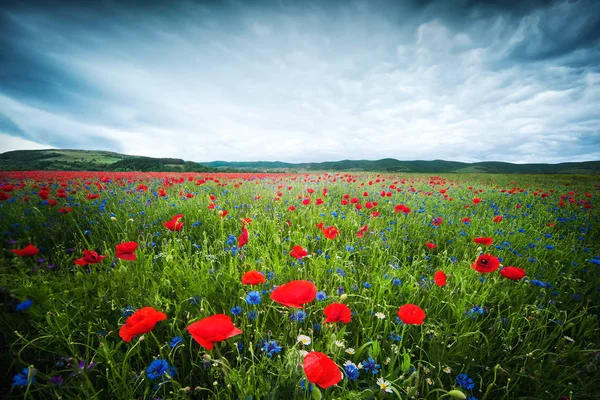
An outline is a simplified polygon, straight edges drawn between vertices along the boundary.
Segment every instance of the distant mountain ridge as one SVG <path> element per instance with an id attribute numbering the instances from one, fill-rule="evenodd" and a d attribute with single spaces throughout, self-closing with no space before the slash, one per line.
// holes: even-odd
<path id="1" fill-rule="evenodd" d="M 470 163 L 440 160 L 427 161 L 423 160 L 403 161 L 391 158 L 376 160 L 347 160 L 312 163 L 291 163 L 276 161 L 256 161 L 236 162 L 218 161 L 198 163 L 175 158 L 157 158 L 129 155 L 106 151 L 84 150 L 51 149 L 47 150 L 22 150 L 0 153 L 0 170 L 67 170 L 118 171 L 161 171 L 184 172 L 302 172 L 325 171 L 379 172 L 430 173 L 492 173 L 515 174 L 600 174 L 600 161 L 573 162 L 554 164 L 516 164 L 494 161 Z"/>

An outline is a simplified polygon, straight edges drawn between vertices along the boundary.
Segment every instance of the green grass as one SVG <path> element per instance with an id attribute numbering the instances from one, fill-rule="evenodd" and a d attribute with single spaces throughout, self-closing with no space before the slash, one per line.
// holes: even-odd
<path id="1" fill-rule="evenodd" d="M 97 200 L 86 200 L 87 192 L 98 192 L 92 175 L 45 176 L 30 174 L 50 183 L 53 199 L 61 181 L 78 192 L 70 198 L 60 198 L 58 207 L 45 206 L 36 196 L 40 182 L 25 180 L 25 189 L 8 193 L 17 200 L 0 202 L 0 232 L 5 232 L 0 260 L 0 286 L 4 291 L 1 332 L 6 346 L 2 360 L 8 381 L 25 367 L 33 365 L 37 372 L 35 384 L 10 388 L 9 397 L 39 399 L 254 398 L 450 398 L 446 393 L 454 389 L 479 399 L 555 399 L 572 394 L 573 399 L 595 398 L 597 391 L 600 338 L 598 319 L 599 290 L 598 265 L 589 261 L 600 254 L 598 208 L 584 209 L 577 200 L 597 201 L 598 182 L 591 177 L 451 174 L 445 180 L 424 175 L 351 175 L 273 176 L 262 179 L 224 178 L 197 186 L 198 173 L 165 187 L 169 198 L 156 197 L 152 192 L 164 187 L 166 177 L 178 178 L 176 174 L 115 174 Z M 371 356 L 381 365 L 378 374 L 361 371 L 358 380 L 344 379 L 333 388 L 304 390 L 301 350 L 325 352 L 342 369 L 347 360 L 359 364 Z M 306 304 L 304 322 L 290 320 L 293 311 L 270 300 L 268 290 L 295 279 L 311 280 L 328 298 Z M 189 324 L 216 313 L 226 313 L 244 333 L 217 344 L 208 352 L 185 331 Z M 495 244 L 482 250 L 503 258 L 503 264 L 525 268 L 528 279 L 513 283 L 496 272 L 483 276 L 469 267 L 480 253 L 473 237 L 493 237 Z M 149 305 L 168 315 L 151 332 L 126 343 L 117 334 L 126 319 L 120 311 L 129 306 L 138 309 Z M 323 325 L 325 306 L 341 300 L 355 312 L 350 324 Z M 419 305 L 428 314 L 423 326 L 404 325 L 396 320 L 396 309 L 407 302 Z M 158 385 L 144 371 L 157 357 L 178 368 L 175 376 Z M 230 236 L 237 238 L 241 230 L 240 218 L 251 218 L 249 245 L 232 253 Z M 241 285 L 241 275 L 252 268 L 264 272 L 270 279 L 257 289 Z M 115 245 L 124 241 L 137 241 L 136 262 L 115 259 Z M 82 267 L 73 264 L 86 248 L 108 256 L 101 263 Z M 380 203 L 372 210 L 339 204 L 344 195 Z M 34 257 L 16 257 L 9 249 L 24 247 L 31 242 L 42 250 Z M 169 232 L 162 224 L 181 212 L 185 226 L 180 232 Z M 335 225 L 342 233 L 333 240 L 325 239 L 315 224 Z M 261 348 L 262 339 L 275 340 L 283 350 L 269 358 Z M 294 244 L 306 247 L 311 255 L 299 263 L 288 254 Z M 259 305 L 250 305 L 243 299 L 250 290 L 266 290 Z M 447 287 L 437 287 L 431 280 L 438 269 L 449 275 Z M 472 391 L 458 386 L 456 377 L 464 372 L 474 381 Z M 560 196 L 574 190 L 576 203 L 558 207 Z M 391 382 L 393 392 L 385 395 L 375 383 L 379 377 Z M 385 198 L 378 194 L 394 182 L 402 191 Z M 394 207 L 402 202 L 413 210 L 408 216 L 394 213 Z M 28 298 L 34 305 L 26 311 L 15 311 L 15 305 Z M 323 206 L 313 204 L 325 186 L 329 190 Z M 297 343 L 299 333 L 312 337 L 309 347 Z M 174 336 L 182 336 L 183 343 L 173 349 L 168 344 Z M 56 209 L 69 203 L 74 212 L 60 215 Z M 97 363 L 82 372 L 76 365 L 80 361 Z M 217 196 L 217 209 L 208 209 L 210 194 Z M 369 227 L 363 239 L 355 234 L 364 223 Z M 297 196 L 311 197 L 312 205 L 303 206 Z M 54 375 L 64 378 L 61 386 L 48 382 Z M 195 193 L 192 199 L 180 199 L 179 191 Z M 134 191 L 141 182 L 151 188 L 144 193 Z M 496 213 L 505 217 L 499 225 L 491 222 Z M 438 228 L 431 225 L 433 217 L 445 220 Z M 485 308 L 483 314 L 468 314 L 476 306 Z M 242 314 L 232 316 L 233 306 L 242 306 Z M 535 278 L 552 286 L 543 288 L 533 283 Z M 219 218 L 218 209 L 229 210 L 227 217 Z M 424 243 L 433 241 L 438 247 L 430 251 Z M 499 191 L 523 188 L 512 195 Z M 454 201 L 443 200 L 442 188 Z M 471 225 L 461 223 L 463 216 L 471 218 Z M 474 196 L 484 200 L 472 206 Z M 281 200 L 272 200 L 280 190 Z M 369 217 L 375 209 L 381 216 Z"/>

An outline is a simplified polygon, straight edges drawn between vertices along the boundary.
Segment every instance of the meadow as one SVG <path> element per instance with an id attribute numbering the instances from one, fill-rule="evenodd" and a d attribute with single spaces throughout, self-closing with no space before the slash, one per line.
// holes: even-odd
<path id="1" fill-rule="evenodd" d="M 408 399 L 599 399 L 600 365 L 600 230 L 598 201 L 600 183 L 597 176 L 451 174 L 443 176 L 364 173 L 276 174 L 203 174 L 33 171 L 29 172 L 0 172 L 0 270 L 3 391 L 10 398 L 41 399 L 230 399 L 328 398 L 345 399 L 395 398 Z"/>

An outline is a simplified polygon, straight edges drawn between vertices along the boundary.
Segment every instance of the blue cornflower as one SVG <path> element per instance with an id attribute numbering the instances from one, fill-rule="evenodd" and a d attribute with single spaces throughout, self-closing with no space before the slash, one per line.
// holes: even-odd
<path id="1" fill-rule="evenodd" d="M 226 245 L 229 246 L 237 242 L 237 238 L 233 235 L 229 235 L 229 236 L 226 242 Z"/>
<path id="2" fill-rule="evenodd" d="M 261 295 L 259 291 L 251 291 L 246 295 L 245 300 L 248 304 L 252 305 L 256 305 L 260 303 L 261 301 Z"/>
<path id="3" fill-rule="evenodd" d="M 235 305 L 237 306 L 232 307 L 230 311 L 232 315 L 236 316 L 240 314 L 241 314 L 242 310 L 243 311 L 241 306 Z"/>
<path id="4" fill-rule="evenodd" d="M 35 376 L 37 372 L 36 368 L 30 367 L 26 367 L 19 373 L 14 376 L 12 385 L 13 387 L 24 386 L 35 383 Z"/>
<path id="5" fill-rule="evenodd" d="M 459 386 L 468 390 L 472 390 L 475 386 L 473 380 L 466 375 L 468 374 L 462 373 L 456 377 L 456 381 Z"/>
<path id="6" fill-rule="evenodd" d="M 373 285 L 368 282 L 364 282 L 363 285 L 364 288 L 368 289 L 372 287 L 372 286 Z"/>
<path id="7" fill-rule="evenodd" d="M 396 286 L 400 285 L 402 283 L 401 279 L 397 278 L 393 278 L 392 280 L 392 284 Z"/>
<path id="8" fill-rule="evenodd" d="M 123 317 L 128 317 L 132 315 L 136 310 L 136 309 L 130 306 L 126 306 L 120 310 L 120 312 Z"/>
<path id="9" fill-rule="evenodd" d="M 467 316 L 472 316 L 472 318 L 477 318 L 477 316 L 483 314 L 485 310 L 484 307 L 474 306 L 473 308 L 468 311 L 467 312 Z"/>
<path id="10" fill-rule="evenodd" d="M 33 303 L 33 301 L 29 299 L 18 304 L 15 308 L 18 311 L 24 311 L 31 307 L 31 306 Z"/>
<path id="11" fill-rule="evenodd" d="M 391 332 L 390 336 L 388 337 L 394 341 L 398 341 L 399 342 L 402 338 L 402 336 L 394 332 Z"/>
<path id="12" fill-rule="evenodd" d="M 356 380 L 359 376 L 359 370 L 357 366 L 352 362 L 347 360 L 344 364 L 344 370 L 349 380 L 352 381 Z"/>
<path id="13" fill-rule="evenodd" d="M 277 354 L 281 352 L 282 348 L 283 347 L 279 346 L 275 340 L 272 340 L 268 341 L 263 339 L 262 350 L 262 351 L 266 352 L 267 357 L 271 357 L 275 354 Z"/>
<path id="14" fill-rule="evenodd" d="M 316 299 L 319 301 L 323 301 L 323 300 L 327 299 L 327 294 L 325 292 L 321 291 L 318 291 L 316 295 Z"/>
<path id="15" fill-rule="evenodd" d="M 319 331 L 321 330 L 321 325 L 317 323 L 314 323 L 313 326 L 313 330 L 318 332 Z"/>
<path id="16" fill-rule="evenodd" d="M 338 295 L 340 295 L 344 293 L 344 291 L 345 291 L 343 286 L 339 286 L 337 290 Z"/>
<path id="17" fill-rule="evenodd" d="M 292 321 L 296 321 L 300 323 L 306 318 L 306 314 L 304 311 L 300 310 L 295 312 L 290 316 L 290 318 Z"/>
<path id="18" fill-rule="evenodd" d="M 196 295 L 189 299 L 190 306 L 191 305 L 196 305 L 200 304 L 201 300 L 201 297 L 198 295 Z"/>
<path id="19" fill-rule="evenodd" d="M 183 338 L 180 336 L 177 336 L 173 337 L 169 345 L 172 348 L 174 348 L 183 342 Z"/>
<path id="20" fill-rule="evenodd" d="M 161 377 L 168 370 L 169 366 L 168 362 L 163 359 L 156 359 L 146 368 L 146 373 L 149 379 L 155 380 Z"/>
<path id="21" fill-rule="evenodd" d="M 377 364 L 376 362 L 373 358 L 369 356 L 368 359 L 363 361 L 362 364 L 366 372 L 370 372 L 373 374 L 378 374 L 380 368 L 380 364 Z"/>
<path id="22" fill-rule="evenodd" d="M 256 310 L 252 310 L 248 312 L 247 315 L 250 320 L 255 320 L 258 316 L 258 312 Z"/>
<path id="23" fill-rule="evenodd" d="M 312 383 L 308 383 L 308 386 L 306 379 L 302 379 L 299 384 L 300 384 L 300 386 L 303 390 L 307 390 L 307 388 L 309 392 L 312 392 L 313 388 L 313 384 Z"/>

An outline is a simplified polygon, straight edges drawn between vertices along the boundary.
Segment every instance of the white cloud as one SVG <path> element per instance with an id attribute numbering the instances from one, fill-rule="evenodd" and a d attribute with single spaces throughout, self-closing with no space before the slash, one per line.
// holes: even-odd
<path id="1" fill-rule="evenodd" d="M 63 106 L 38 99 L 35 103 L 0 93 L 0 110 L 35 143 L 44 139 L 61 147 L 96 148 L 149 156 L 176 157 L 197 161 L 226 160 L 320 161 L 338 159 L 374 159 L 388 157 L 403 159 L 444 159 L 466 161 L 489 160 L 551 162 L 598 158 L 600 116 L 595 108 L 600 102 L 600 75 L 552 63 L 498 65 L 540 25 L 538 12 L 524 18 L 515 33 L 503 17 L 480 21 L 458 33 L 438 18 L 415 24 L 414 29 L 391 23 L 389 17 L 363 4 L 342 9 L 337 16 L 318 8 L 304 13 L 283 10 L 267 14 L 244 9 L 239 21 L 168 20 L 157 16 L 132 27 L 119 25 L 118 34 L 101 35 L 93 31 L 67 35 L 59 21 L 43 20 L 23 39 L 44 62 L 52 63 L 85 86 L 94 88 L 96 94 L 72 96 L 73 87 L 59 93 L 72 100 Z M 38 36 L 50 31 L 55 32 L 42 46 L 35 43 Z"/>
<path id="2" fill-rule="evenodd" d="M 41 143 L 9 135 L 5 133 L 0 132 L 0 153 L 17 150 L 24 150 L 47 149 L 54 148 L 54 147 Z"/>

